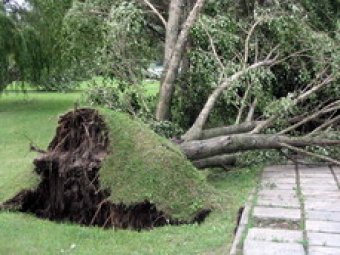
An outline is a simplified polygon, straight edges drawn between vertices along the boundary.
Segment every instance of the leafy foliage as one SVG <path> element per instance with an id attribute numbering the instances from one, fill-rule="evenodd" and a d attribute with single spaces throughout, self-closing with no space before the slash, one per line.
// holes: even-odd
<path id="1" fill-rule="evenodd" d="M 100 83 L 93 79 L 91 88 L 84 92 L 84 100 L 91 105 L 100 106 L 119 112 L 126 113 L 135 117 L 147 125 L 156 133 L 167 138 L 177 137 L 184 132 L 176 123 L 168 121 L 156 121 L 153 116 L 154 107 L 153 106 L 155 98 L 148 96 L 144 87 L 140 86 L 132 85 L 122 82 L 118 82 L 111 79 L 105 79 Z"/>
<path id="2" fill-rule="evenodd" d="M 238 113 L 247 90 L 249 94 L 245 100 L 246 109 L 257 98 L 256 116 L 266 116 L 279 112 L 285 113 L 287 118 L 291 113 L 309 111 L 326 98 L 332 100 L 339 98 L 337 82 L 333 83 L 305 104 L 298 108 L 291 108 L 293 94 L 303 90 L 322 72 L 327 69 L 326 74 L 332 73 L 336 76 L 339 65 L 339 52 L 336 45 L 338 41 L 330 34 L 328 28 L 321 26 L 316 29 L 311 19 L 314 15 L 319 16 L 325 23 L 326 19 L 315 9 L 316 5 L 308 2 L 302 3 L 294 1 L 287 1 L 283 3 L 267 3 L 268 1 L 260 1 L 252 6 L 252 12 L 242 17 L 236 9 L 231 8 L 227 15 L 224 11 L 230 5 L 228 1 L 222 6 L 221 1 L 210 1 L 205 14 L 192 30 L 189 56 L 190 68 L 178 81 L 180 85 L 177 90 L 173 107 L 173 120 L 186 129 L 191 126 L 212 91 L 221 80 L 221 74 L 227 76 L 242 68 L 244 64 L 244 56 L 246 39 L 250 28 L 255 21 L 262 20 L 250 38 L 248 64 L 258 60 L 264 59 L 271 50 L 277 47 L 283 61 L 279 64 L 268 69 L 260 69 L 247 74 L 223 94 L 210 116 L 208 126 L 232 124 Z M 334 5 L 327 3 L 327 9 L 323 11 L 323 16 L 326 12 L 335 22 Z M 212 50 L 211 39 L 218 56 L 219 62 Z M 221 62 L 224 67 L 220 68 Z"/>
<path id="3" fill-rule="evenodd" d="M 66 38 L 66 46 L 65 55 L 78 76 L 104 75 L 108 77 L 115 78 L 130 83 L 135 84 L 140 83 L 144 76 L 144 71 L 155 56 L 158 46 L 154 44 L 153 38 L 149 36 L 144 13 L 133 1 L 75 1 L 72 7 L 68 12 L 65 18 L 63 27 Z"/>

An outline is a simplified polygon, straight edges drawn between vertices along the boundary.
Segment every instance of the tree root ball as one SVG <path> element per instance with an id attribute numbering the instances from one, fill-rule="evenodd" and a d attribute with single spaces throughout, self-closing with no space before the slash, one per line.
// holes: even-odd
<path id="1" fill-rule="evenodd" d="M 109 145 L 110 141 L 107 127 L 104 120 L 97 110 L 87 109 L 76 109 L 60 117 L 58 127 L 55 136 L 49 145 L 47 151 L 34 160 L 35 172 L 41 177 L 41 181 L 35 190 L 24 190 L 11 199 L 5 202 L 1 207 L 32 213 L 41 218 L 45 218 L 56 221 L 68 221 L 88 226 L 97 226 L 108 228 L 132 229 L 137 230 L 148 229 L 169 224 L 180 224 L 202 222 L 209 213 L 209 209 L 200 211 L 191 222 L 185 222 L 175 219 L 161 211 L 157 210 L 156 205 L 146 200 L 133 204 L 128 205 L 111 203 L 109 197 L 112 191 L 101 188 L 99 173 L 102 162 L 109 152 Z"/>

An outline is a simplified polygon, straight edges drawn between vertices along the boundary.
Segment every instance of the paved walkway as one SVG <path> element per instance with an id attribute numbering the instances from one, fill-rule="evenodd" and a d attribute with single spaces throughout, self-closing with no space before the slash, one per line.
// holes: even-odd
<path id="1" fill-rule="evenodd" d="M 312 167 L 288 165 L 286 166 L 275 166 L 266 168 L 263 173 L 261 185 L 257 194 L 255 194 L 253 202 L 254 206 L 250 218 L 251 228 L 249 229 L 243 245 L 243 255 L 340 255 L 340 168 L 334 167 Z"/>

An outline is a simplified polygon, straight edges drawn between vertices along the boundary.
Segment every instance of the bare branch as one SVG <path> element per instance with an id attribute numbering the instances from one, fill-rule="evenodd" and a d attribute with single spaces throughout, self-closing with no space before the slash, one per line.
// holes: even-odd
<path id="1" fill-rule="evenodd" d="M 245 122 L 237 125 L 233 125 L 208 129 L 203 130 L 199 139 L 207 139 L 219 136 L 223 136 L 227 135 L 238 134 L 247 133 L 254 129 L 260 122 L 256 121 L 251 121 L 253 122 Z"/>
<path id="2" fill-rule="evenodd" d="M 255 63 L 235 73 L 231 76 L 225 78 L 222 82 L 212 93 L 209 97 L 200 113 L 192 127 L 184 134 L 182 138 L 187 141 L 197 139 L 201 134 L 203 128 L 207 120 L 209 115 L 215 104 L 217 100 L 223 91 L 231 87 L 235 81 L 243 75 L 251 70 L 259 68 L 264 66 L 268 66 L 274 63 L 276 59 L 265 59 L 265 60 Z"/>
<path id="3" fill-rule="evenodd" d="M 323 129 L 328 127 L 340 121 L 340 115 L 334 118 L 329 120 L 315 129 L 310 133 L 306 136 L 311 136 L 317 133 Z"/>
<path id="4" fill-rule="evenodd" d="M 212 49 L 213 55 L 214 56 L 222 71 L 222 73 L 225 69 L 225 67 L 222 62 L 219 56 L 218 55 L 214 42 L 214 41 L 208 30 L 204 24 L 203 22 L 200 22 L 203 28 L 209 39 L 210 45 Z"/>
<path id="5" fill-rule="evenodd" d="M 247 37 L 245 41 L 245 45 L 244 49 L 245 47 L 244 62 L 245 67 L 248 62 L 249 54 L 249 43 L 250 39 L 256 28 L 264 19 L 258 19 L 253 25 L 250 29 L 247 34 Z"/>
<path id="6" fill-rule="evenodd" d="M 308 116 L 299 122 L 277 133 L 281 135 L 291 131 L 304 124 L 324 114 L 340 109 L 340 103 L 337 104 L 339 105 L 329 108 L 330 107 L 326 107 L 320 110 L 309 116 Z"/>
<path id="7" fill-rule="evenodd" d="M 146 5 L 151 9 L 154 14 L 156 14 L 156 15 L 160 20 L 164 26 L 165 27 L 167 26 L 167 22 L 166 21 L 162 15 L 157 9 L 150 1 L 146 0 L 142 0 L 144 3 Z"/>
<path id="8" fill-rule="evenodd" d="M 331 163 L 336 165 L 340 166 L 340 161 L 334 159 L 329 157 L 325 156 L 310 152 L 306 150 L 300 148 L 294 147 L 296 146 L 289 145 L 285 143 L 280 143 L 282 147 L 283 147 L 301 154 L 317 158 Z"/>
<path id="9" fill-rule="evenodd" d="M 318 84 L 314 86 L 307 91 L 301 94 L 294 99 L 292 104 L 295 105 L 296 105 L 301 102 L 302 102 L 308 98 L 313 94 L 319 90 L 330 84 L 335 79 L 331 76 L 328 76 L 328 77 Z M 263 122 L 251 132 L 251 134 L 255 134 L 259 133 L 264 129 L 271 125 L 275 120 L 278 117 L 279 113 L 278 113 L 276 114 L 275 114 L 265 121 Z"/>
<path id="10" fill-rule="evenodd" d="M 241 101 L 241 106 L 238 112 L 238 113 L 235 123 L 236 125 L 240 123 L 243 113 L 244 110 L 246 105 L 246 101 L 248 97 L 251 87 L 251 84 L 248 80 L 248 85 L 245 93 Z"/>
<path id="11" fill-rule="evenodd" d="M 256 97 L 255 99 L 251 105 L 249 109 L 248 116 L 247 114 L 246 122 L 250 122 L 253 121 L 255 110 L 256 106 L 258 101 Z"/>

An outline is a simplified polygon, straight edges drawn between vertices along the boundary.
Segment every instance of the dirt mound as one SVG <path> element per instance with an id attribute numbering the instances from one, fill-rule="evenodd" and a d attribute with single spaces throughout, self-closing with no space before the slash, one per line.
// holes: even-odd
<path id="1" fill-rule="evenodd" d="M 20 211 L 33 213 L 39 217 L 59 221 L 69 221 L 85 225 L 94 225 L 104 227 L 112 227 L 125 229 L 129 228 L 138 230 L 151 228 L 168 224 L 177 224 L 196 222 L 202 222 L 211 210 L 200 210 L 190 222 L 186 222 L 174 219 L 162 211 L 157 210 L 156 205 L 146 200 L 137 203 L 126 205 L 122 203 L 112 203 L 109 198 L 114 190 L 102 189 L 100 181 L 100 170 L 103 161 L 108 154 L 113 153 L 109 144 L 114 142 L 109 139 L 109 130 L 102 116 L 95 109 L 78 109 L 61 116 L 55 136 L 49 146 L 47 151 L 34 160 L 35 171 L 41 178 L 41 182 L 35 190 L 24 190 L 11 199 L 4 203 L 3 207 L 10 209 L 14 208 Z"/>

